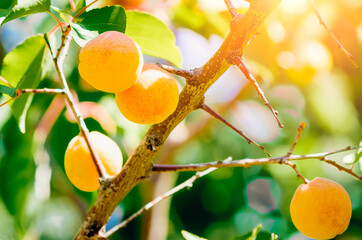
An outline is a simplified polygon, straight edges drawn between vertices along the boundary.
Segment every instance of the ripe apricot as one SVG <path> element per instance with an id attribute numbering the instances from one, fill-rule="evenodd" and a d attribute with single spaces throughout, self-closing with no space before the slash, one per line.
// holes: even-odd
<path id="1" fill-rule="evenodd" d="M 135 123 L 144 124 L 152 124 L 161 122 L 174 112 L 177 106 L 179 97 L 177 81 L 166 71 L 152 64 L 146 63 L 139 78 L 132 87 L 122 92 L 115 93 L 116 102 L 121 113 L 129 120 Z"/>
<path id="2" fill-rule="evenodd" d="M 290 210 L 292 220 L 297 229 L 309 238 L 318 239 L 329 239 L 333 238 L 337 235 L 342 234 L 348 227 L 351 216 L 351 202 L 348 194 L 342 186 L 331 180 L 318 177 L 306 184 L 303 184 L 298 187 L 291 201 Z"/>
<path id="3" fill-rule="evenodd" d="M 109 31 L 101 34 L 87 43 L 81 50 L 79 56 L 79 72 L 82 78 L 88 83 L 95 88 L 102 91 L 115 93 L 125 90 L 132 86 L 138 78 L 143 66 L 143 56 L 138 44 L 125 34 L 115 31 Z"/>
<path id="4" fill-rule="evenodd" d="M 64 161 L 65 171 L 72 184 L 83 191 L 94 191 L 98 189 L 99 185 L 99 175 L 87 145 L 83 136 L 79 135 L 71 140 L 66 150 Z M 110 176 L 114 176 L 120 172 L 123 161 L 122 154 L 118 146 L 112 139 L 107 136 L 95 131 L 89 133 L 89 139 L 106 171 Z"/>

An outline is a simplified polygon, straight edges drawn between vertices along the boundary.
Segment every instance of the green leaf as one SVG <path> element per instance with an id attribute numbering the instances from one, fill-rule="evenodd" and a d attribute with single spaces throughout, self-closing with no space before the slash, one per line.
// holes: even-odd
<path id="1" fill-rule="evenodd" d="M 0 26 L 2 23 L 3 22 L 10 11 L 11 10 L 1 9 L 0 10 Z"/>
<path id="2" fill-rule="evenodd" d="M 362 158 L 362 141 L 360 141 L 359 146 L 360 147 L 357 151 L 356 160 L 357 161 Z"/>
<path id="3" fill-rule="evenodd" d="M 37 35 L 27 39 L 4 57 L 3 63 L 1 71 L 1 76 L 7 80 L 11 86 L 18 88 L 16 89 L 29 88 L 36 88 L 44 74 L 44 69 L 43 67 L 45 60 L 44 56 L 45 52 L 46 43 L 43 35 Z M 20 130 L 24 133 L 25 131 L 25 126 L 26 114 L 29 108 L 33 98 L 33 94 L 23 94 L 9 104 L 14 115 L 18 121 Z"/>
<path id="4" fill-rule="evenodd" d="M 34 138 L 33 134 L 22 135 L 18 129 L 16 129 L 18 123 L 11 117 L 10 120 L 4 126 L 1 131 L 1 135 L 4 141 L 4 149 L 5 149 L 3 158 L 0 158 L 0 198 L 6 206 L 7 210 L 16 223 L 16 229 L 21 231 L 26 229 L 27 220 L 29 220 L 26 215 L 26 208 L 29 194 L 34 194 L 34 178 L 36 166 L 33 158 L 34 154 L 33 149 L 33 142 Z M 0 227 L 0 240 L 6 240 L 9 238 L 1 238 L 2 229 L 4 228 Z M 0 219 L 2 215 L 0 212 Z"/>
<path id="5" fill-rule="evenodd" d="M 70 22 L 71 27 L 72 29 L 71 33 L 74 41 L 80 46 L 83 47 L 86 43 L 94 38 L 99 35 L 98 34 L 97 31 L 90 31 L 84 28 L 80 25 L 76 23 Z"/>
<path id="6" fill-rule="evenodd" d="M 261 230 L 262 226 L 263 225 L 259 224 L 253 229 L 251 236 L 247 239 L 250 240 L 256 240 L 257 237 L 260 230 Z"/>
<path id="7" fill-rule="evenodd" d="M 72 30 L 72 35 L 75 41 L 78 45 L 82 47 L 90 40 L 94 38 L 100 34 L 107 31 L 114 31 L 125 32 L 126 24 L 126 14 L 123 7 L 119 6 L 110 6 L 102 8 L 91 10 L 80 15 L 78 23 L 71 23 Z"/>
<path id="8" fill-rule="evenodd" d="M 357 162 L 359 160 L 356 158 L 356 154 L 355 153 L 351 153 L 343 157 L 343 163 L 349 165 L 351 165 Z"/>
<path id="9" fill-rule="evenodd" d="M 62 14 L 64 15 L 60 17 L 62 17 L 65 21 L 66 20 L 68 23 L 69 21 L 67 18 L 65 19 L 64 18 L 65 15 L 71 15 L 71 11 L 69 11 L 66 9 L 61 9 L 55 6 L 51 6 L 51 9 L 56 12 L 60 14 Z"/>
<path id="10" fill-rule="evenodd" d="M 208 240 L 204 238 L 202 238 L 196 235 L 191 233 L 184 230 L 181 231 L 181 232 L 183 236 L 185 239 L 186 240 Z"/>
<path id="11" fill-rule="evenodd" d="M 18 237 L 15 230 L 15 224 L 14 220 L 10 214 L 8 212 L 5 205 L 4 204 L 0 198 L 0 239 L 9 240 L 14 240 L 18 239 Z"/>
<path id="12" fill-rule="evenodd" d="M 80 9 L 84 7 L 86 3 L 86 1 L 84 0 L 75 0 L 76 8 L 76 9 Z"/>
<path id="13" fill-rule="evenodd" d="M 8 9 L 12 7 L 16 2 L 15 0 L 1 0 L 0 3 L 0 9 Z"/>
<path id="14" fill-rule="evenodd" d="M 126 14 L 124 8 L 120 6 L 109 6 L 97 9 L 94 9 L 84 13 L 79 16 L 80 21 L 76 23 L 81 25 L 85 29 L 93 31 L 97 31 L 99 34 L 108 31 L 118 31 L 124 33 L 126 28 Z"/>
<path id="15" fill-rule="evenodd" d="M 351 153 L 345 156 L 344 155 L 343 162 L 343 163 L 348 165 L 352 165 L 358 162 L 362 157 L 362 140 L 359 144 L 359 147 L 361 148 L 358 148 L 356 153 Z"/>
<path id="16" fill-rule="evenodd" d="M 51 11 L 50 10 L 51 3 L 50 0 L 18 0 L 18 4 L 10 11 L 1 24 L 3 24 L 12 20 L 30 15 L 36 13 Z"/>
<path id="17" fill-rule="evenodd" d="M 10 96 L 11 97 L 15 97 L 16 95 L 16 89 L 14 88 L 2 85 L 0 85 L 0 92 Z"/>
<path id="18" fill-rule="evenodd" d="M 136 11 L 127 11 L 127 23 L 126 34 L 129 36 L 139 44 L 143 53 L 148 55 L 164 59 L 169 61 L 178 67 L 182 66 L 181 65 L 181 56 L 178 48 L 175 43 L 175 37 L 172 31 L 162 22 L 153 16 L 147 13 Z"/>
<path id="19" fill-rule="evenodd" d="M 234 238 L 234 240 L 278 240 L 278 236 L 276 234 L 261 230 L 262 226 L 263 225 L 259 224 L 253 230 L 253 231 L 249 233 L 239 237 Z"/>

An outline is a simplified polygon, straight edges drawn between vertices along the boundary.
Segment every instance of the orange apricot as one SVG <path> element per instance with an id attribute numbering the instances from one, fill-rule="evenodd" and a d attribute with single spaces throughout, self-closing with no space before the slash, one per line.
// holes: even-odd
<path id="1" fill-rule="evenodd" d="M 297 229 L 309 238 L 318 239 L 329 239 L 333 238 L 337 235 L 342 234 L 348 227 L 351 216 L 351 201 L 347 192 L 341 185 L 331 180 L 318 177 L 306 184 L 303 184 L 298 187 L 292 199 L 290 207 L 290 212 L 292 220 Z"/>
<path id="2" fill-rule="evenodd" d="M 172 75 L 171 75 L 166 71 L 152 64 L 146 63 L 139 78 L 133 86 L 125 91 L 116 93 L 115 96 L 118 107 L 122 114 L 129 120 L 135 123 L 142 124 L 153 124 L 161 122 L 174 112 L 177 106 L 179 95 L 177 82 Z"/>
<path id="3" fill-rule="evenodd" d="M 93 87 L 99 90 L 113 93 L 123 91 L 132 86 L 140 75 L 143 65 L 143 56 L 138 44 L 125 34 L 115 31 L 109 31 L 101 34 L 87 43 L 81 50 L 79 56 L 79 72 L 82 78 Z"/>
<path id="4" fill-rule="evenodd" d="M 82 191 L 87 191 L 89 192 L 97 190 L 99 186 L 99 175 L 87 145 L 83 136 L 79 135 L 71 140 L 66 150 L 64 161 L 65 171 L 72 184 Z M 121 170 L 123 161 L 122 154 L 118 146 L 110 137 L 98 132 L 94 131 L 89 133 L 89 139 L 105 169 L 109 176 L 116 176 Z"/>

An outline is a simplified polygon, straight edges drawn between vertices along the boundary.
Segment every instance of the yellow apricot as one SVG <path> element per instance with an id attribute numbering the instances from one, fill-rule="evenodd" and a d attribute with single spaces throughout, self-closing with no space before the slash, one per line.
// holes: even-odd
<path id="1" fill-rule="evenodd" d="M 342 186 L 331 180 L 318 177 L 306 184 L 303 184 L 298 187 L 292 199 L 290 207 L 290 212 L 292 220 L 297 229 L 309 238 L 318 239 L 329 239 L 333 238 L 337 235 L 342 234 L 348 227 L 351 216 L 351 202 L 348 194 Z"/>
<path id="2" fill-rule="evenodd" d="M 166 71 L 152 64 L 146 63 L 139 78 L 133 86 L 125 91 L 116 93 L 115 96 L 118 107 L 122 114 L 129 120 L 135 123 L 142 124 L 153 124 L 161 122 L 174 112 L 177 106 L 179 95 L 177 81 Z"/>
<path id="3" fill-rule="evenodd" d="M 125 90 L 132 86 L 138 78 L 143 66 L 143 56 L 138 44 L 125 34 L 115 31 L 109 31 L 101 34 L 86 44 L 81 50 L 79 56 L 79 72 L 82 78 L 88 83 L 95 88 L 102 91 L 115 93 Z"/>
<path id="4" fill-rule="evenodd" d="M 87 145 L 83 136 L 79 135 L 71 140 L 66 150 L 64 161 L 65 171 L 72 184 L 82 191 L 88 191 L 88 192 L 97 190 L 99 186 L 99 175 Z M 123 161 L 122 154 L 118 146 L 110 137 L 98 132 L 94 131 L 89 133 L 89 139 L 105 169 L 109 176 L 116 176 L 121 170 Z"/>

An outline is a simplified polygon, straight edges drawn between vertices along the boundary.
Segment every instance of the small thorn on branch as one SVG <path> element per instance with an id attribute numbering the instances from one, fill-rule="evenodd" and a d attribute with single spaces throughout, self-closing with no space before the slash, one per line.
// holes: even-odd
<path id="1" fill-rule="evenodd" d="M 189 70 L 186 70 L 177 68 L 162 64 L 158 63 L 156 63 L 157 66 L 163 69 L 172 74 L 174 74 L 183 77 L 187 79 L 191 79 L 194 75 L 193 71 Z"/>
<path id="2" fill-rule="evenodd" d="M 316 6 L 314 2 L 314 0 L 308 0 L 308 2 L 312 8 L 313 12 L 314 12 L 318 19 L 320 24 L 324 27 L 329 34 L 336 43 L 338 48 L 342 50 L 342 51 L 349 59 L 353 65 L 358 71 L 359 69 L 359 67 L 354 58 L 352 54 L 347 50 L 344 47 L 339 41 L 328 26 L 323 19 Z"/>
<path id="3" fill-rule="evenodd" d="M 265 96 L 264 92 L 263 92 L 258 83 L 254 77 L 247 68 L 243 62 L 241 58 L 236 56 L 235 58 L 234 56 L 233 63 L 237 66 L 238 66 L 245 76 L 253 85 L 256 90 L 263 100 L 265 104 L 272 112 L 274 116 L 277 121 L 280 128 L 282 128 L 284 127 L 282 123 L 280 121 L 278 115 L 279 115 L 278 111 L 274 110 L 272 106 L 270 104 Z"/>
<path id="4" fill-rule="evenodd" d="M 238 129 L 221 116 L 208 106 L 205 104 L 203 104 L 199 107 L 203 110 L 215 118 L 219 120 L 232 129 L 246 140 L 249 145 L 251 143 L 257 146 L 259 148 L 270 157 L 271 156 L 265 149 L 265 147 L 260 145 L 249 138 L 240 130 Z"/>
<path id="5" fill-rule="evenodd" d="M 237 17 L 239 15 L 236 9 L 232 3 L 231 4 L 231 0 L 224 0 L 225 3 L 228 9 L 228 10 L 232 17 L 233 18 Z"/>

